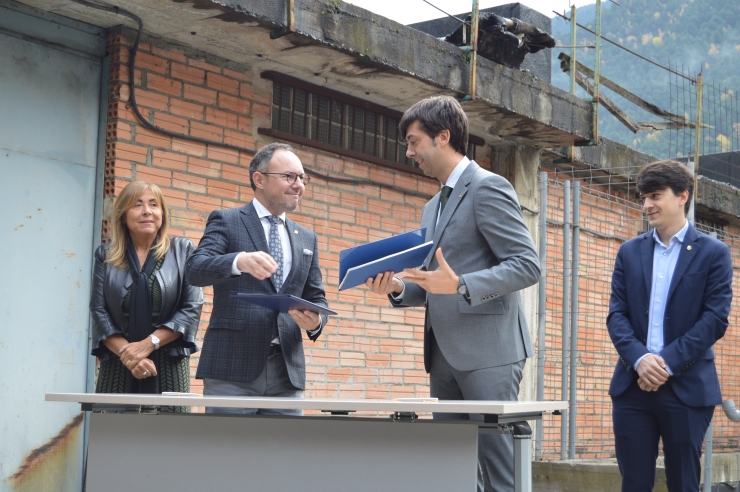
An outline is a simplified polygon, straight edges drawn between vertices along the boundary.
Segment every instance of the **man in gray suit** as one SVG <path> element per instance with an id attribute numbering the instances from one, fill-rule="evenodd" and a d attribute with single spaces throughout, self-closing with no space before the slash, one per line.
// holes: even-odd
<path id="1" fill-rule="evenodd" d="M 310 340 L 316 340 L 326 322 L 326 317 L 307 311 L 292 310 L 287 313 L 280 313 L 230 297 L 233 291 L 254 293 L 291 294 L 322 306 L 327 307 L 319 264 L 316 234 L 286 217 L 286 212 L 295 210 L 309 180 L 299 159 L 288 145 L 273 142 L 259 150 L 250 163 L 250 178 L 255 200 L 240 208 L 214 211 L 210 215 L 203 238 L 187 263 L 187 279 L 194 286 L 214 286 L 213 309 L 201 352 L 196 378 L 204 379 L 204 395 L 291 397 L 302 398 L 305 387 L 305 360 L 302 341 L 302 330 L 306 331 Z M 301 415 L 300 410 L 274 410 L 207 408 L 208 413 L 249 413 Z"/>
<path id="2" fill-rule="evenodd" d="M 437 179 L 445 186 L 424 207 L 421 225 L 427 228 L 427 240 L 433 239 L 434 247 L 420 269 L 406 270 L 402 279 L 388 272 L 367 280 L 367 285 L 377 294 L 388 294 L 393 307 L 426 306 L 424 349 L 425 368 L 430 374 L 430 396 L 445 400 L 517 400 L 525 360 L 534 354 L 518 291 L 536 283 L 540 276 L 539 260 L 530 234 L 524 223 L 515 190 L 507 180 L 480 167 L 465 156 L 468 140 L 468 124 L 466 115 L 457 101 L 450 97 L 433 97 L 419 102 L 407 110 L 400 121 L 400 130 L 408 145 L 407 156 L 413 158 L 426 175 Z M 514 491 L 513 440 L 511 435 L 480 434 L 479 439 L 479 491 Z M 482 415 L 434 414 L 435 418 L 458 419 L 482 419 Z"/>

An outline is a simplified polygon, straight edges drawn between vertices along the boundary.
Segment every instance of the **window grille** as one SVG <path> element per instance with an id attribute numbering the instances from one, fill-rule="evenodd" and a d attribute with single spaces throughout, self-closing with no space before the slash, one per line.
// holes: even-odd
<path id="1" fill-rule="evenodd" d="M 264 72 L 262 76 L 273 81 L 272 114 L 272 129 L 260 128 L 258 132 L 343 155 L 421 174 L 415 161 L 406 157 L 406 144 L 399 134 L 398 125 L 402 113 L 341 93 L 272 72 Z M 476 146 L 485 144 L 482 139 L 470 135 L 467 156 L 474 160 Z"/>

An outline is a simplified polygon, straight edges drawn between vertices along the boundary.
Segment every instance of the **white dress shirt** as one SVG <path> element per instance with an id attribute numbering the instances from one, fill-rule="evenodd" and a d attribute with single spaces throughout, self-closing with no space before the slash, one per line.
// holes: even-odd
<path id="1" fill-rule="evenodd" d="M 665 246 L 658 235 L 657 230 L 653 229 L 654 242 L 652 284 L 649 308 L 649 320 L 647 342 L 646 346 L 651 353 L 659 356 L 664 347 L 664 319 L 668 293 L 678 259 L 688 228 L 688 219 L 684 225 L 669 241 L 669 247 Z M 636 370 L 642 360 L 649 354 L 645 354 L 636 361 L 633 367 Z M 672 370 L 666 364 L 666 371 L 673 376 Z"/>
<path id="2" fill-rule="evenodd" d="M 284 213 L 278 216 L 281 220 L 281 225 L 279 227 L 280 238 L 283 251 L 283 282 L 292 268 L 292 250 L 289 235 L 285 224 L 286 218 L 286 214 Z M 268 217 L 273 215 L 255 198 L 253 204 L 263 227 L 266 240 L 269 246 L 269 237 L 271 225 Z M 242 253 L 236 256 L 232 265 L 232 275 L 241 275 L 242 272 L 237 268 L 237 262 L 239 257 Z"/>

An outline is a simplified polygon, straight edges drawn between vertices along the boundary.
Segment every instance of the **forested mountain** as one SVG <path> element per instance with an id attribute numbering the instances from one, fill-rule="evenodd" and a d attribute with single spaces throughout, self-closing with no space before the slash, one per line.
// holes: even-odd
<path id="1" fill-rule="evenodd" d="M 602 35 L 660 64 L 674 68 L 693 77 L 702 69 L 705 83 L 715 84 L 735 93 L 740 92 L 740 0 L 618 0 L 620 7 L 604 0 L 602 4 Z M 689 102 L 682 99 L 689 97 L 689 83 L 674 75 L 602 40 L 601 74 L 642 98 L 666 110 L 676 113 L 690 112 Z M 673 131 L 674 145 L 669 149 L 670 131 L 634 134 L 602 107 L 600 111 L 600 135 L 616 140 L 658 157 L 675 157 L 678 152 L 675 145 L 676 135 Z M 662 121 L 660 118 L 644 111 L 603 87 L 601 91 L 637 122 Z M 561 51 L 570 54 L 571 49 L 552 49 L 553 67 L 552 84 L 569 91 L 569 77 L 561 71 L 558 56 Z M 552 25 L 557 45 L 571 45 L 569 23 L 555 16 Z M 578 8 L 577 22 L 594 30 L 595 5 Z M 578 49 L 577 60 L 590 68 L 594 68 L 594 49 Z M 577 35 L 577 45 L 593 45 L 593 35 L 579 28 Z M 577 93 L 582 97 L 588 97 L 580 87 Z M 728 131 L 738 131 L 730 125 Z M 738 112 L 740 108 L 736 107 L 731 111 Z"/>

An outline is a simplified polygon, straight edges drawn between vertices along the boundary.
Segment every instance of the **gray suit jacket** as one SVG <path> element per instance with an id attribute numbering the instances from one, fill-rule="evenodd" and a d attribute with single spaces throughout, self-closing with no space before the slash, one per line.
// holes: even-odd
<path id="1" fill-rule="evenodd" d="M 231 270 L 234 259 L 240 252 L 263 251 L 270 254 L 264 230 L 253 204 L 251 202 L 240 209 L 216 210 L 210 215 L 203 238 L 187 263 L 187 278 L 192 285 L 203 286 L 214 285 L 213 309 L 204 340 L 196 377 L 239 382 L 248 382 L 258 378 L 265 366 L 274 327 L 277 325 L 282 350 L 291 382 L 297 389 L 305 389 L 305 361 L 301 330 L 289 314 L 277 312 L 230 297 L 232 291 L 256 293 L 277 293 L 272 279 L 259 280 L 249 274 L 232 276 Z M 292 266 L 283 283 L 280 293 L 293 295 L 323 306 L 327 306 L 318 257 L 317 235 L 286 217 L 286 226 L 291 240 Z M 326 324 L 326 317 L 322 315 L 321 328 Z M 311 337 L 314 341 L 320 334 L 320 330 Z"/>
<path id="2" fill-rule="evenodd" d="M 456 370 L 467 371 L 514 363 L 534 355 L 518 291 L 536 283 L 540 277 L 539 260 L 529 231 L 524 223 L 516 194 L 510 183 L 500 176 L 492 173 L 471 162 L 459 179 L 438 222 L 439 193 L 427 203 L 422 214 L 422 227 L 427 227 L 427 240 L 434 240 L 434 246 L 422 267 L 432 271 L 439 267 L 435 257 L 436 248 L 442 248 L 445 259 L 456 274 L 463 278 L 471 296 L 469 302 L 461 295 L 429 294 L 416 284 L 407 281 L 403 297 L 399 302 L 390 297 L 394 307 L 426 306 L 429 311 L 433 333 L 445 358 Z M 425 333 L 425 369 L 430 372 L 429 333 Z"/>

